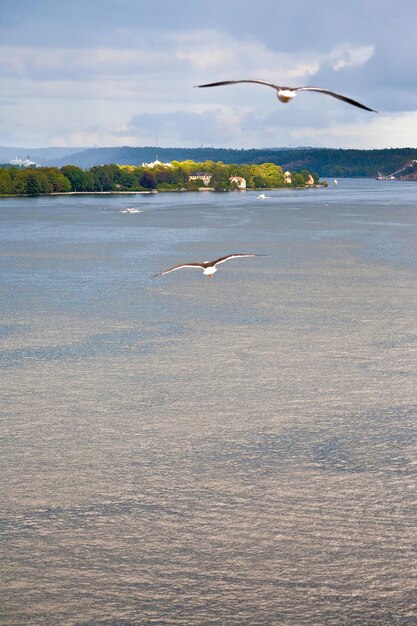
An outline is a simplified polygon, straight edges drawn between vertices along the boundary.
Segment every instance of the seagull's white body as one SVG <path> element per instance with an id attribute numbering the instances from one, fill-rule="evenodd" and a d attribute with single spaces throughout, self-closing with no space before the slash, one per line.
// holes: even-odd
<path id="1" fill-rule="evenodd" d="M 277 96 L 280 101 L 284 103 L 288 103 L 289 102 L 295 97 L 296 93 L 294 90 L 278 88 L 277 91 Z"/>
<path id="2" fill-rule="evenodd" d="M 348 97 L 329 90 L 324 88 L 311 86 L 290 87 L 277 85 L 266 81 L 254 79 L 244 79 L 242 80 L 237 80 L 223 81 L 199 85 L 197 87 L 202 88 L 228 85 L 240 83 L 254 83 L 268 86 L 276 90 L 277 98 L 284 103 L 288 103 L 296 96 L 297 92 L 304 91 L 314 91 L 328 95 L 345 102 L 349 104 L 368 111 L 377 112 L 359 102 Z"/>
<path id="3" fill-rule="evenodd" d="M 245 253 L 233 253 L 219 258 L 212 261 L 205 261 L 201 263 L 188 263 L 180 264 L 164 270 L 154 276 L 159 276 L 181 269 L 187 268 L 202 269 L 204 275 L 209 276 L 214 276 L 212 275 L 218 271 L 216 266 L 226 261 L 234 258 L 249 257 L 262 256 L 266 256 L 261 254 Z"/>

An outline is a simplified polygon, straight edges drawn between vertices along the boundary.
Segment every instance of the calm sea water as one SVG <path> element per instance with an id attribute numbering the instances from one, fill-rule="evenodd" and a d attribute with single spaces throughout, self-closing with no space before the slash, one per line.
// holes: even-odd
<path id="1" fill-rule="evenodd" d="M 262 201 L 255 192 L 0 199 L 0 356 L 2 395 L 1 447 L 2 623 L 12 625 L 128 626 L 137 624 L 230 625 L 417 625 L 416 490 L 417 336 L 417 184 L 341 179 L 337 188 L 296 191 L 270 191 Z M 254 252 L 268 255 L 225 262 L 211 279 L 192 269 L 154 278 L 150 276 L 178 262 L 212 259 L 230 252 Z M 121 213 L 127 207 L 136 207 L 141 213 Z"/>

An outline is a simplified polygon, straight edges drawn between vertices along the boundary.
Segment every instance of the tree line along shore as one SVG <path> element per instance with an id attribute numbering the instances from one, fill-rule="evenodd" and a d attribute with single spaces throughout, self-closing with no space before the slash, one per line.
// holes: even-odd
<path id="1" fill-rule="evenodd" d="M 0 166 L 0 196 L 34 196 L 61 193 L 108 193 L 164 191 L 193 191 L 205 188 L 216 191 L 229 191 L 243 189 L 299 188 L 310 186 L 326 186 L 327 182 L 320 182 L 318 174 L 304 169 L 300 171 L 283 171 L 282 167 L 273 163 L 252 164 L 227 164 L 211 161 L 197 162 L 189 161 L 165 163 L 156 162 L 140 166 L 111 164 L 94 166 L 86 170 L 74 165 L 66 165 L 62 167 L 19 167 L 7 165 Z"/>

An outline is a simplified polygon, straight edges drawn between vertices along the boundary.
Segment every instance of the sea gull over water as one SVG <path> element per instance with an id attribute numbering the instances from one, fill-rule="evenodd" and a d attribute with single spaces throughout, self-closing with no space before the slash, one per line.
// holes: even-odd
<path id="1" fill-rule="evenodd" d="M 208 276 L 212 276 L 217 270 L 216 266 L 222 263 L 231 259 L 244 257 L 267 256 L 262 254 L 244 253 L 234 253 L 219 258 L 212 261 L 207 261 L 200 263 L 185 263 L 181 264 L 168 268 L 157 274 L 154 277 L 163 275 L 171 272 L 177 270 L 185 268 L 194 268 L 203 270 L 204 275 Z"/>
<path id="2" fill-rule="evenodd" d="M 201 88 L 221 86 L 242 83 L 252 83 L 264 85 L 271 87 L 276 90 L 278 99 L 283 103 L 287 103 L 292 100 L 299 91 L 313 91 L 326 94 L 352 105 L 371 112 L 378 112 L 355 100 L 324 88 L 312 86 L 291 87 L 278 85 L 261 80 L 251 79 L 240 80 L 222 81 L 199 85 L 197 87 Z"/>

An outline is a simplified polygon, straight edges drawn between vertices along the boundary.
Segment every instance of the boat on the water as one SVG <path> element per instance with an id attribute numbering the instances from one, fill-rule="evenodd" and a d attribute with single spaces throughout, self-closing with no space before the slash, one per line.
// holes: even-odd
<path id="1" fill-rule="evenodd" d="M 384 175 L 380 172 L 378 172 L 378 174 L 375 179 L 378 180 L 396 180 L 395 176 L 393 175 Z"/>

